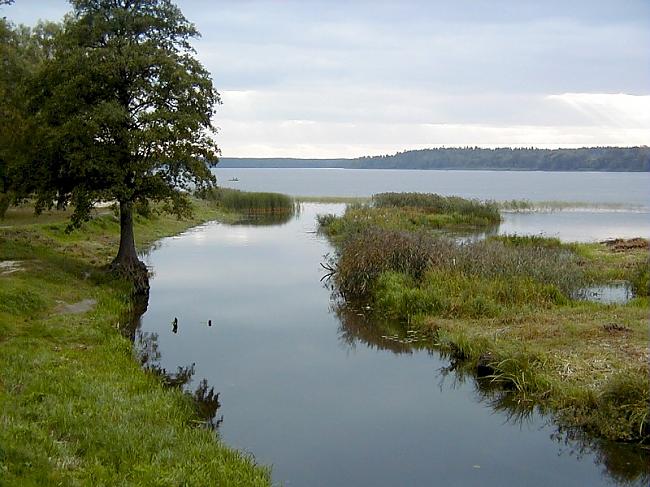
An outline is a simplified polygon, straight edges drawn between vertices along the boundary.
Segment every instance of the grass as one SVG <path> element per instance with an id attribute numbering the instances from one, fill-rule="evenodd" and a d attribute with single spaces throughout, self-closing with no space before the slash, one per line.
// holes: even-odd
<path id="1" fill-rule="evenodd" d="M 415 193 L 383 193 L 372 196 L 371 203 L 348 205 L 343 216 L 338 216 L 330 214 L 320 215 L 318 219 L 320 230 L 330 237 L 343 239 L 352 234 L 358 234 L 366 230 L 376 228 L 386 230 L 410 231 L 429 230 L 462 229 L 491 226 L 497 224 L 500 220 L 499 212 L 495 205 L 489 202 L 485 203 L 456 197 L 446 197 L 435 194 Z"/>
<path id="2" fill-rule="evenodd" d="M 200 197 L 215 204 L 219 208 L 223 210 L 230 211 L 260 213 L 282 213 L 293 214 L 295 207 L 294 199 L 284 194 L 267 192 L 245 192 L 233 189 L 223 188 L 216 188 L 199 193 Z"/>
<path id="3" fill-rule="evenodd" d="M 402 208 L 417 209 L 426 213 L 435 214 L 463 215 L 481 221 L 485 221 L 491 223 L 498 223 L 500 220 L 499 210 L 496 204 L 492 202 L 482 202 L 478 200 L 462 198 L 457 196 L 444 196 L 432 193 L 381 193 L 373 195 L 372 200 L 373 206 L 377 208 Z"/>
<path id="4" fill-rule="evenodd" d="M 508 200 L 495 203 L 500 211 L 516 212 L 553 211 L 578 210 L 596 210 L 619 211 L 639 211 L 648 209 L 641 205 L 632 205 L 625 203 L 597 202 L 563 201 L 552 200 L 542 201 L 518 200 Z"/>
<path id="5" fill-rule="evenodd" d="M 649 265 L 646 242 L 634 241 L 591 244 L 565 244 L 556 239 L 540 237 L 501 236 L 478 242 L 461 243 L 435 236 L 426 223 L 392 222 L 404 216 L 403 207 L 381 208 L 387 212 L 384 219 L 358 218 L 359 212 L 339 219 L 328 216 L 321 218 L 321 224 L 337 246 L 337 254 L 333 260 L 335 288 L 351 307 L 368 304 L 379 321 L 386 318 L 403 322 L 422 336 L 432 337 L 428 342 L 451 356 L 466 369 L 488 375 L 484 379 L 515 397 L 517 402 L 534 404 L 553 415 L 562 426 L 579 428 L 598 437 L 621 441 L 650 443 L 650 387 L 648 379 L 648 312 L 650 305 L 647 295 Z M 607 305 L 574 300 L 575 291 L 583 286 L 607 283 L 614 280 L 631 281 L 639 296 L 626 304 Z"/>
<path id="6" fill-rule="evenodd" d="M 295 201 L 299 203 L 343 203 L 352 204 L 367 203 L 371 201 L 370 197 L 341 196 L 340 196 L 295 196 Z"/>
<path id="7" fill-rule="evenodd" d="M 483 357 L 489 357 L 485 366 L 490 368 L 489 380 L 515 391 L 521 400 L 536 404 L 553 414 L 563 424 L 580 427 L 589 432 L 608 439 L 648 443 L 649 438 L 647 408 L 650 393 L 647 374 L 647 314 L 648 302 L 646 298 L 629 305 L 607 306 L 590 303 L 579 303 L 530 309 L 522 308 L 494 317 L 483 316 L 479 317 L 463 316 L 453 318 L 422 314 L 416 322 L 418 328 L 435 333 L 435 342 L 440 349 L 461 357 L 465 368 L 476 370 Z M 616 327 L 606 325 L 616 323 Z"/>
<path id="8" fill-rule="evenodd" d="M 508 240 L 498 239 L 460 244 L 452 240 L 435 236 L 425 232 L 408 232 L 371 228 L 349 236 L 346 240 L 340 243 L 334 278 L 338 289 L 344 297 L 351 299 L 367 298 L 372 295 L 381 276 L 385 273 L 402 274 L 405 280 L 421 287 L 428 282 L 438 281 L 446 288 L 439 291 L 448 297 L 453 290 L 447 286 L 456 280 L 458 285 L 457 291 L 473 295 L 469 288 L 481 281 L 489 282 L 482 290 L 498 290 L 499 302 L 515 299 L 511 296 L 517 290 L 529 290 L 531 294 L 519 293 L 518 303 L 530 301 L 540 293 L 552 297 L 556 301 L 568 299 L 575 287 L 587 282 L 578 255 L 563 247 L 554 247 L 536 244 L 537 240 L 528 239 L 514 245 L 515 236 Z M 440 274 L 436 280 L 434 273 Z"/>
<path id="9" fill-rule="evenodd" d="M 165 388 L 156 373 L 144 371 L 134 359 L 132 343 L 118 332 L 125 311 L 131 306 L 130 285 L 103 272 L 101 267 L 110 261 L 117 247 L 119 224 L 112 212 L 104 212 L 70 235 L 65 232 L 67 214 L 50 213 L 37 218 L 27 218 L 24 209 L 11 209 L 0 230 L 0 261 L 17 261 L 19 269 L 11 273 L 0 272 L 0 428 L 0 485 L 270 485 L 269 469 L 257 466 L 252 458 L 227 447 L 210 430 L 196 427 L 199 420 L 193 400 L 178 388 Z M 207 219 L 233 217 L 214 209 L 208 202 L 194 200 L 195 213 L 192 219 L 182 221 L 156 213 L 150 218 L 136 217 L 136 236 L 141 249 L 163 236 L 176 233 Z M 56 311 L 61 302 L 73 303 L 84 299 L 96 299 L 97 305 L 90 312 L 79 314 L 60 314 Z"/>

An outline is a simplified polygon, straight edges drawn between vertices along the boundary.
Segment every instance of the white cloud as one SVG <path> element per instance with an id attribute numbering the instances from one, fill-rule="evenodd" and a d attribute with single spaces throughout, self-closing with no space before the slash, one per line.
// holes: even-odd
<path id="1" fill-rule="evenodd" d="M 269 122 L 252 123 L 238 122 L 229 123 L 221 133 L 220 142 L 224 157 L 295 157 L 320 158 L 353 157 L 391 153 L 403 150 L 442 146 L 471 146 L 494 147 L 499 146 L 576 147 L 606 145 L 650 145 L 649 130 L 604 127 L 564 126 L 490 126 L 467 124 L 380 124 L 320 123 L 299 121 Z"/>
<path id="2" fill-rule="evenodd" d="M 549 95 L 548 100 L 556 100 L 565 104 L 601 125 L 633 129 L 642 129 L 650 132 L 650 95 L 640 96 L 621 93 L 615 94 L 581 93 L 566 93 L 559 95 Z"/>
<path id="3" fill-rule="evenodd" d="M 650 95 L 569 93 L 558 95 L 493 95 L 457 96 L 431 95 L 426 92 L 345 90 L 337 94 L 323 87 L 323 91 L 290 93 L 269 91 L 249 91 L 223 92 L 224 108 L 219 114 L 218 124 L 221 128 L 219 139 L 224 157 L 353 157 L 435 146 L 511 146 L 574 147 L 604 145 L 650 145 Z M 310 116 L 301 120 L 301 114 Z"/>
<path id="4" fill-rule="evenodd" d="M 217 111 L 215 122 L 221 129 L 218 139 L 225 156 L 347 157 L 442 145 L 482 145 L 565 146 L 650 144 L 650 71 L 648 65 L 650 38 L 650 3 L 646 0 L 493 0 L 484 3 L 473 0 L 361 0 L 353 2 L 287 0 L 282 2 L 262 0 L 212 2 L 207 0 L 178 0 L 179 6 L 205 37 L 195 43 L 199 59 L 211 71 L 216 87 L 222 92 L 224 103 Z M 10 18 L 32 24 L 39 14 L 57 17 L 70 7 L 62 0 L 18 2 L 2 11 Z"/>

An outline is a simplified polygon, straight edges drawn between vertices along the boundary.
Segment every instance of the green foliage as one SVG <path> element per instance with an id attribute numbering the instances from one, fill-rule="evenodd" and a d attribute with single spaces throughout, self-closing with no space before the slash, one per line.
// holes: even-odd
<path id="1" fill-rule="evenodd" d="M 34 182 L 30 174 L 24 174 L 25 167 L 33 154 L 34 132 L 34 122 L 28 111 L 28 88 L 31 80 L 51 51 L 52 39 L 60 29 L 59 25 L 49 22 L 40 22 L 33 29 L 23 26 L 15 27 L 3 17 L 0 21 L 0 58 L 2 62 L 0 73 L 0 145 L 0 218 L 4 215 L 9 205 L 18 203 L 34 189 Z"/>
<path id="2" fill-rule="evenodd" d="M 482 169 L 505 170 L 579 171 L 650 171 L 650 148 L 645 146 L 624 148 L 620 147 L 601 147 L 566 149 L 512 148 L 508 147 L 491 149 L 475 147 L 451 148 L 439 148 L 405 151 L 390 155 L 366 157 L 350 161 L 346 167 L 361 168 L 414 169 Z"/>
<path id="3" fill-rule="evenodd" d="M 39 153 L 28 176 L 37 182 L 38 209 L 49 208 L 55 202 L 58 206 L 73 205 L 72 223 L 76 226 L 88 218 L 94 202 L 101 200 L 116 200 L 122 204 L 150 200 L 167 202 L 167 209 L 181 215 L 188 209 L 185 189 L 208 187 L 216 181 L 207 166 L 216 162 L 218 150 L 212 138 L 214 130 L 211 120 L 215 104 L 221 102 L 208 73 L 195 58 L 190 42 L 199 33 L 175 5 L 166 0 L 150 0 L 139 2 L 73 0 L 73 13 L 65 19 L 62 32 L 55 36 L 52 55 L 44 61 L 31 86 L 30 104 L 38 130 L 33 134 Z"/>

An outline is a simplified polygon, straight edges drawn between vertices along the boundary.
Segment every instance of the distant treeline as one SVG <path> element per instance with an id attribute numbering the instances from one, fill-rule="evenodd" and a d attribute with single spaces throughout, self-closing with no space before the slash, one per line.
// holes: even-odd
<path id="1" fill-rule="evenodd" d="M 223 158 L 219 167 L 244 168 L 340 168 L 363 169 L 447 169 L 470 170 L 527 170 L 550 171 L 602 171 L 645 172 L 650 171 L 650 146 L 624 148 L 618 147 L 603 147 L 568 149 L 503 148 L 489 149 L 475 147 L 453 148 L 438 148 L 406 151 L 391 155 L 364 157 L 353 159 L 303 159 L 281 158 Z"/>

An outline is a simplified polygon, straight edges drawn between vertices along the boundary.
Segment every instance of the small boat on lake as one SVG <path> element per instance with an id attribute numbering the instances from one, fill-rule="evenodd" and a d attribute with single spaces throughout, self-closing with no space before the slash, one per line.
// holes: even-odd
<path id="1" fill-rule="evenodd" d="M 228 180 L 234 182 L 240 181 L 239 180 L 239 179 L 235 177 L 232 178 Z"/>

